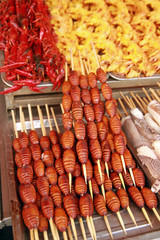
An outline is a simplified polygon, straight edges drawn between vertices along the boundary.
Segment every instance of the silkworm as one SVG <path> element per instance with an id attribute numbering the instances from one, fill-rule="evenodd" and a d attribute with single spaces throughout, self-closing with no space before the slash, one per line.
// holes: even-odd
<path id="1" fill-rule="evenodd" d="M 121 130 L 121 122 L 119 118 L 115 115 L 115 116 L 110 118 L 109 123 L 110 121 L 110 126 L 111 130 L 113 133 L 114 134 L 120 134 Z"/>
<path id="2" fill-rule="evenodd" d="M 137 187 L 144 187 L 145 185 L 145 178 L 143 173 L 141 169 L 137 168 L 136 168 L 132 170 L 133 172 L 134 177 L 135 181 Z"/>
<path id="3" fill-rule="evenodd" d="M 57 185 L 52 185 L 50 188 L 50 195 L 53 201 L 54 205 L 54 206 L 59 207 L 62 205 L 62 195 L 60 189 Z"/>
<path id="4" fill-rule="evenodd" d="M 84 177 L 80 176 L 76 178 L 75 181 L 75 191 L 77 195 L 83 195 L 87 193 L 87 186 L 85 182 Z"/>
<path id="5" fill-rule="evenodd" d="M 41 159 L 41 153 L 42 155 L 41 150 L 41 149 L 39 145 L 40 144 L 33 144 L 35 145 L 31 145 L 30 148 L 31 154 L 34 161 L 37 161 Z"/>
<path id="6" fill-rule="evenodd" d="M 103 141 L 101 144 L 102 152 L 102 159 L 104 162 L 108 162 L 110 159 L 111 155 L 111 151 L 109 145 L 107 141 Z"/>
<path id="7" fill-rule="evenodd" d="M 103 109 L 100 103 L 96 104 L 94 104 L 93 107 L 94 112 L 95 116 L 95 120 L 98 124 L 98 122 L 102 121 L 103 115 Z"/>
<path id="8" fill-rule="evenodd" d="M 143 187 L 141 190 L 142 195 L 146 204 L 150 209 L 154 208 L 158 208 L 157 207 L 158 202 L 157 204 L 157 198 L 155 194 L 155 193 L 152 192 L 151 189 L 147 188 L 148 187 Z"/>
<path id="9" fill-rule="evenodd" d="M 49 185 L 48 181 L 46 177 L 39 177 L 39 179 L 38 177 L 36 182 L 37 184 L 37 188 L 41 196 L 45 196 L 49 195 Z"/>
<path id="10" fill-rule="evenodd" d="M 95 87 L 90 89 L 92 103 L 94 104 L 98 104 L 100 101 L 100 92 L 97 86 Z"/>
<path id="11" fill-rule="evenodd" d="M 68 218 L 63 208 L 59 207 L 56 207 L 55 210 L 55 218 L 54 216 L 55 223 L 57 227 L 60 232 L 66 231 L 68 223 Z"/>
<path id="12" fill-rule="evenodd" d="M 108 208 L 113 212 L 118 212 L 120 208 L 120 202 L 118 198 L 114 192 L 112 191 L 107 191 L 105 195 L 106 199 L 106 203 Z"/>
<path id="13" fill-rule="evenodd" d="M 61 191 L 64 195 L 68 195 L 69 193 L 69 179 L 68 178 L 65 174 L 58 177 L 58 185 Z"/>
<path id="14" fill-rule="evenodd" d="M 71 149 L 73 146 L 74 142 L 75 138 L 74 140 L 74 134 L 70 131 L 65 131 L 62 136 L 62 143 L 63 149 Z"/>
<path id="15" fill-rule="evenodd" d="M 61 146 L 59 143 L 52 146 L 52 151 L 54 155 L 55 158 L 58 159 L 62 157 L 62 151 Z"/>
<path id="16" fill-rule="evenodd" d="M 103 115 L 102 120 L 104 123 L 108 134 L 109 130 L 109 121 L 107 116 Z"/>
<path id="17" fill-rule="evenodd" d="M 125 135 L 123 131 L 122 132 L 122 128 L 120 133 L 123 137 L 124 139 L 125 147 L 127 144 L 127 140 Z"/>
<path id="18" fill-rule="evenodd" d="M 83 110 L 81 102 L 73 102 L 72 107 L 72 111 L 73 117 L 75 120 L 79 120 L 83 118 Z"/>
<path id="19" fill-rule="evenodd" d="M 72 149 L 68 149 L 64 151 L 63 154 L 63 162 L 64 168 L 67 173 L 72 173 L 74 172 L 76 159 L 75 155 Z"/>
<path id="20" fill-rule="evenodd" d="M 31 153 L 29 149 L 30 148 L 22 148 L 19 153 L 20 153 L 20 157 L 22 162 L 22 165 L 26 165 L 30 164 L 31 160 Z"/>
<path id="21" fill-rule="evenodd" d="M 107 140 L 112 153 L 113 153 L 115 149 L 114 146 L 114 138 L 112 133 L 108 133 L 106 137 L 106 141 Z"/>
<path id="22" fill-rule="evenodd" d="M 72 70 L 71 72 L 70 70 L 69 78 L 69 82 L 72 83 L 70 84 L 75 86 L 76 84 L 78 87 L 79 83 L 79 79 L 78 72 L 74 70 Z"/>
<path id="23" fill-rule="evenodd" d="M 91 122 L 89 121 L 94 122 L 95 118 L 94 110 L 93 109 L 91 105 L 85 105 L 84 108 L 84 116 L 87 122 Z"/>
<path id="24" fill-rule="evenodd" d="M 39 213 L 38 209 L 36 205 L 32 203 L 28 203 L 30 204 L 26 204 L 23 206 L 22 215 L 24 222 L 28 229 L 30 229 L 37 228 L 39 224 Z"/>
<path id="25" fill-rule="evenodd" d="M 74 125 L 75 137 L 76 135 L 77 140 L 80 140 L 85 139 L 86 133 L 86 129 L 85 124 L 83 120 L 77 120 Z"/>
<path id="26" fill-rule="evenodd" d="M 70 93 L 71 83 L 68 81 L 64 81 L 62 85 L 62 91 L 63 95 L 67 94 L 66 95 Z"/>
<path id="27" fill-rule="evenodd" d="M 87 135 L 89 138 L 90 139 L 95 140 L 93 139 L 97 139 L 98 135 L 97 128 L 97 126 L 95 122 L 91 122 L 91 121 L 87 123 Z"/>
<path id="28" fill-rule="evenodd" d="M 27 148 L 29 144 L 29 141 L 27 133 L 23 132 L 19 132 L 18 136 L 19 142 L 21 146 L 21 148 Z"/>
<path id="29" fill-rule="evenodd" d="M 62 104 L 64 111 L 65 112 L 69 112 L 71 109 L 72 103 L 72 99 L 70 95 L 68 94 L 66 94 L 62 96 Z"/>
<path id="30" fill-rule="evenodd" d="M 39 224 L 38 228 L 40 232 L 43 232 L 48 230 L 48 221 L 46 217 L 40 212 L 39 213 Z"/>
<path id="31" fill-rule="evenodd" d="M 91 178 L 92 190 L 94 195 L 99 194 L 100 193 L 98 185 L 94 177 Z"/>
<path id="32" fill-rule="evenodd" d="M 87 89 L 88 87 L 88 80 L 86 76 L 84 75 L 80 75 L 79 78 L 79 84 L 81 89 Z"/>
<path id="33" fill-rule="evenodd" d="M 49 219 L 53 218 L 54 214 L 54 207 L 53 202 L 50 196 L 44 196 L 43 198 L 42 196 L 41 202 L 41 206 L 42 212 L 47 219 Z"/>
<path id="34" fill-rule="evenodd" d="M 49 150 L 50 148 L 50 141 L 48 136 L 42 136 L 40 139 L 40 145 L 42 149 L 42 151 Z"/>
<path id="35" fill-rule="evenodd" d="M 99 122 L 98 121 L 97 126 L 98 136 L 100 141 L 104 141 L 106 137 L 107 133 L 107 131 L 104 123 L 103 122 L 103 121 Z"/>
<path id="36" fill-rule="evenodd" d="M 123 136 L 120 134 L 114 136 L 114 141 L 115 149 L 118 154 L 123 155 L 125 151 L 125 144 Z"/>
<path id="37" fill-rule="evenodd" d="M 105 172 L 104 186 L 106 192 L 107 191 L 112 190 L 112 181 L 111 180 Z"/>
<path id="38" fill-rule="evenodd" d="M 51 166 L 55 165 L 54 164 L 54 158 L 53 154 L 51 150 L 45 150 L 42 154 L 42 160 L 44 163 L 46 167 Z"/>
<path id="39" fill-rule="evenodd" d="M 63 204 L 66 211 L 69 217 L 72 217 L 70 218 L 75 219 L 77 215 L 77 209 L 74 196 L 71 194 L 68 195 L 63 198 Z"/>
<path id="40" fill-rule="evenodd" d="M 83 103 L 86 104 L 91 104 L 91 95 L 89 90 L 87 89 L 83 89 L 82 91 L 82 95 L 81 95 Z"/>
<path id="41" fill-rule="evenodd" d="M 28 135 L 29 140 L 32 146 L 33 143 L 34 144 L 39 144 L 39 138 L 37 132 L 34 130 L 30 130 L 29 134 Z"/>
<path id="42" fill-rule="evenodd" d="M 27 165 L 23 166 L 17 169 L 17 175 L 18 181 L 22 184 L 24 184 L 31 183 L 33 178 L 33 170 L 31 166 L 30 165 Z"/>
<path id="43" fill-rule="evenodd" d="M 86 218 L 88 215 L 89 217 L 90 211 L 90 199 L 88 195 L 87 194 L 85 195 L 80 197 L 79 201 L 79 205 L 80 211 L 82 216 Z"/>
<path id="44" fill-rule="evenodd" d="M 110 100 L 112 97 L 112 90 L 109 85 L 108 83 L 103 83 L 101 86 L 101 90 L 102 94 L 105 99 L 106 100 Z"/>
<path id="45" fill-rule="evenodd" d="M 107 100 L 105 104 L 106 109 L 107 113 L 110 117 L 112 117 L 116 115 L 116 110 L 117 110 L 115 102 L 111 99 L 109 100 Z"/>
<path id="46" fill-rule="evenodd" d="M 79 219 L 81 216 L 79 205 L 79 200 L 77 196 L 74 196 L 75 200 L 76 208 L 77 216 L 75 216 Z"/>
<path id="47" fill-rule="evenodd" d="M 126 209 L 129 205 L 129 198 L 127 192 L 122 188 L 117 190 L 117 195 L 120 201 L 120 204 L 123 209 Z"/>
<path id="48" fill-rule="evenodd" d="M 34 171 L 37 177 L 43 177 L 44 175 L 45 169 L 44 164 L 42 160 L 37 160 L 39 161 L 34 162 Z"/>
<path id="49" fill-rule="evenodd" d="M 95 196 L 94 199 L 94 204 L 96 212 L 101 216 L 107 215 L 107 211 L 106 204 L 102 195 L 100 194 L 99 194 Z"/>
<path id="50" fill-rule="evenodd" d="M 56 170 L 53 166 L 48 166 L 50 167 L 47 167 L 45 172 L 46 176 L 47 179 L 50 184 L 53 185 L 57 184 L 57 180 L 58 178 Z"/>
<path id="51" fill-rule="evenodd" d="M 58 174 L 61 175 L 65 174 L 65 171 L 63 165 L 63 160 L 61 157 L 60 159 L 56 159 L 55 164 L 55 168 Z"/>
<path id="52" fill-rule="evenodd" d="M 49 132 L 49 136 L 50 140 L 53 145 L 57 144 L 59 142 L 59 138 L 57 132 L 54 130 L 53 130 Z"/>
<path id="53" fill-rule="evenodd" d="M 22 167 L 23 165 L 21 160 L 20 153 L 18 152 L 16 152 L 14 160 L 17 167 Z"/>
<path id="54" fill-rule="evenodd" d="M 63 114 L 62 119 L 64 128 L 66 131 L 71 130 L 73 123 L 73 118 L 71 113 L 69 112 L 67 112 Z"/>
<path id="55" fill-rule="evenodd" d="M 88 158 L 86 165 L 86 173 L 88 182 L 89 181 L 89 179 L 90 181 L 93 176 L 93 167 L 90 160 Z M 83 177 L 84 175 L 83 169 L 82 168 Z"/>
<path id="56" fill-rule="evenodd" d="M 98 165 L 94 165 L 93 170 L 94 168 L 94 176 L 96 181 L 98 185 L 100 185 L 104 184 L 105 177 L 104 172 L 101 167 L 102 176 L 102 180 L 99 172 L 99 170 Z"/>
<path id="57" fill-rule="evenodd" d="M 76 150 L 78 157 L 78 158 L 81 163 L 81 164 L 85 164 L 87 161 L 89 152 L 88 154 L 88 147 L 86 139 L 83 140 L 79 140 L 76 145 Z"/>
<path id="58" fill-rule="evenodd" d="M 132 168 L 132 156 L 129 150 L 127 149 L 125 149 L 124 154 L 123 154 L 126 167 L 128 168 Z"/>
<path id="59" fill-rule="evenodd" d="M 36 203 L 35 203 L 40 210 L 41 207 L 41 196 L 38 191 L 37 193 L 36 191 Z M 32 184 L 33 184 L 33 183 L 32 182 Z"/>
<path id="60" fill-rule="evenodd" d="M 96 71 L 98 80 L 102 83 L 105 83 L 107 80 L 107 76 L 103 69 L 102 68 L 98 68 Z"/>
<path id="61" fill-rule="evenodd" d="M 105 105 L 103 101 L 100 101 L 99 104 L 101 105 L 103 113 L 104 116 L 105 113 Z M 102 118 L 103 118 L 103 117 L 102 116 Z"/>
<path id="62" fill-rule="evenodd" d="M 74 102 L 78 101 L 79 103 L 81 99 L 81 91 L 79 87 L 77 86 L 71 86 L 70 93 L 72 101 Z"/>
<path id="63" fill-rule="evenodd" d="M 21 184 L 19 187 L 19 194 L 21 199 L 23 203 L 35 203 L 36 201 L 36 192 L 34 186 L 31 184 Z"/>
<path id="64" fill-rule="evenodd" d="M 128 188 L 129 195 L 130 195 L 132 199 L 138 207 L 143 208 L 144 206 L 144 202 L 143 197 L 141 193 L 138 189 L 139 188 L 134 187 L 136 186 L 132 186 Z"/>
<path id="65" fill-rule="evenodd" d="M 73 173 L 73 177 L 77 177 L 81 175 L 81 167 L 78 161 L 76 161 L 75 166 Z"/>
<path id="66" fill-rule="evenodd" d="M 110 160 L 107 162 L 108 168 L 110 172 L 113 171 L 112 165 Z M 103 162 L 102 161 L 102 163 L 103 163 Z"/>
<path id="67" fill-rule="evenodd" d="M 102 152 L 101 147 L 98 140 L 97 139 L 95 140 L 90 140 L 89 144 L 89 148 L 92 158 L 95 163 L 96 160 L 100 160 L 102 156 Z"/>
<path id="68" fill-rule="evenodd" d="M 19 152 L 21 148 L 20 142 L 18 138 L 15 138 L 12 143 L 13 148 L 15 152 Z"/>
<path id="69" fill-rule="evenodd" d="M 125 185 L 129 187 L 132 186 L 133 186 L 133 182 L 131 177 L 128 171 L 126 169 L 126 174 L 124 171 L 122 174 L 124 181 Z"/>
<path id="70" fill-rule="evenodd" d="M 111 157 L 111 161 L 112 167 L 115 172 L 119 174 L 119 173 L 123 172 L 123 167 L 120 156 L 118 153 L 114 152 L 115 153 L 112 153 Z"/>
<path id="71" fill-rule="evenodd" d="M 95 88 L 97 85 L 97 78 L 95 74 L 96 73 L 90 72 L 88 75 L 88 83 L 91 88 Z"/>

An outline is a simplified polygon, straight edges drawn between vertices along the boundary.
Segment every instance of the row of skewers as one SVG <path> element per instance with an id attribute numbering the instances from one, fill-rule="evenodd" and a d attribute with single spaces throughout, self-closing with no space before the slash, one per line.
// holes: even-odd
<path id="1" fill-rule="evenodd" d="M 112 97 L 112 91 L 107 83 L 105 83 L 106 79 L 105 74 L 101 68 L 96 72 L 100 72 L 99 76 L 103 76 L 102 85 L 102 93 L 106 100 L 106 107 L 109 119 L 104 115 L 103 103 L 100 104 L 100 96 L 98 88 L 96 86 L 97 82 L 97 78 L 95 74 L 88 74 L 88 82 L 84 73 L 80 78 L 77 74 L 72 63 L 72 70 L 69 76 L 69 81 L 65 81 L 62 88 L 65 97 L 62 98 L 63 122 L 65 131 L 59 140 L 58 136 L 50 124 L 50 131 L 49 135 L 52 146 L 52 153 L 50 150 L 50 143 L 45 131 L 41 109 L 38 107 L 39 115 L 41 122 L 43 137 L 40 138 L 40 148 L 37 141 L 33 142 L 29 134 L 31 154 L 34 162 L 34 170 L 37 175 L 36 186 L 42 198 L 40 204 L 44 215 L 49 219 L 53 219 L 53 210 L 51 215 L 46 214 L 44 209 L 51 205 L 52 198 L 56 208 L 55 209 L 54 217 L 55 225 L 49 220 L 53 236 L 58 239 L 56 228 L 63 233 L 65 239 L 67 238 L 66 231 L 67 227 L 64 223 L 66 218 L 64 212 L 66 211 L 70 219 L 75 239 L 77 239 L 77 235 L 74 220 L 78 214 L 80 225 L 82 230 L 83 238 L 86 239 L 86 236 L 81 215 L 86 218 L 90 233 L 93 239 L 96 239 L 96 233 L 92 217 L 93 211 L 93 194 L 94 196 L 94 202 L 96 211 L 103 216 L 111 238 L 113 237 L 109 223 L 106 215 L 107 211 L 106 204 L 111 211 L 116 212 L 125 233 L 126 233 L 125 227 L 119 211 L 120 206 L 127 209 L 135 224 L 137 224 L 129 207 L 129 199 L 126 191 L 121 188 L 121 181 L 124 188 L 125 188 L 126 179 L 131 181 L 128 191 L 135 202 L 142 210 L 150 225 L 152 225 L 144 207 L 144 199 L 150 208 L 155 212 L 158 219 L 160 218 L 156 210 L 157 204 L 156 197 L 149 189 L 145 188 L 144 177 L 140 170 L 132 170 L 132 157 L 128 150 L 126 150 L 125 137 L 122 131 L 119 117 L 116 110 L 116 102 Z M 86 97 L 83 97 L 83 104 L 79 101 L 73 101 L 81 98 L 79 92 L 84 91 L 89 96 L 88 83 L 90 83 L 91 90 L 91 101 L 86 104 Z M 89 151 L 88 149 L 88 140 L 85 131 L 85 121 L 83 121 L 83 108 L 84 110 L 84 115 L 87 121 L 89 144 Z M 62 199 L 58 206 L 55 200 L 58 196 L 62 198 L 60 192 L 62 192 L 64 210 L 62 207 Z M 49 166 L 47 161 L 52 155 L 57 159 L 53 165 L 53 156 Z M 112 190 L 111 178 L 117 191 L 117 196 Z M 75 148 L 75 137 L 71 130 L 72 124 L 74 125 L 74 129 L 77 142 Z M 94 167 L 88 158 L 90 152 Z M 87 181 L 89 184 L 90 196 L 87 192 Z M 34 228 L 39 226 L 29 226 L 32 234 Z M 50 123 L 49 111 L 46 105 L 49 124 Z M 114 139 L 120 139 L 124 144 L 120 144 Z M 144 189 L 141 192 L 133 184 Z M 51 199 L 48 197 L 49 193 L 49 184 L 51 185 L 50 190 Z M 102 194 L 101 196 L 98 186 L 101 186 Z M 42 199 L 47 197 L 44 206 Z M 60 213 L 64 218 L 59 217 L 59 222 L 57 219 Z M 23 159 L 23 165 L 29 164 Z M 107 160 L 103 162 L 102 160 L 105 155 Z M 55 118 L 53 109 L 51 108 L 52 115 Z M 127 172 L 126 167 L 130 170 L 131 175 Z M 112 167 L 115 172 L 109 173 Z M 22 111 L 20 118 L 24 120 Z M 55 192 L 60 194 L 54 198 Z M 60 133 L 57 123 L 57 133 Z M 31 123 L 32 131 L 34 131 L 34 127 Z M 45 163 L 46 169 L 42 171 L 44 165 Z M 21 146 L 19 150 L 27 147 Z M 75 197 L 75 192 L 80 198 Z M 78 205 L 80 210 L 77 215 Z M 21 201 L 24 201 L 22 193 Z M 43 151 L 42 156 L 39 149 Z M 80 162 L 82 165 L 82 176 Z M 63 228 L 58 227 L 60 223 Z M 113 131 L 109 133 L 109 128 Z M 29 224 L 26 220 L 25 225 Z M 31 119 L 31 111 L 29 110 Z M 49 151 L 48 155 L 45 151 Z M 149 201 L 147 198 L 149 193 Z M 75 204 L 79 201 L 79 205 Z M 70 100 L 73 100 L 72 105 Z M 101 126 L 98 129 L 97 125 Z M 110 155 L 111 157 L 111 165 L 110 162 Z M 110 111 L 110 104 L 112 110 Z M 72 107 L 72 114 L 70 111 Z M 59 177 L 55 174 L 58 173 Z M 75 178 L 74 182 L 72 177 Z M 80 85 L 82 90 L 78 86 Z"/>

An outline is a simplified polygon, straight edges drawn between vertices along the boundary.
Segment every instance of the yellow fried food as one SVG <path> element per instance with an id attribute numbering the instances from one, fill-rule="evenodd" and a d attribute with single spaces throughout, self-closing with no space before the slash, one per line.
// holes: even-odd
<path id="1" fill-rule="evenodd" d="M 75 70 L 76 69 L 81 72 L 79 58 L 79 49 L 81 52 L 82 58 L 87 61 L 87 54 L 89 59 L 91 70 L 96 72 L 97 64 L 92 48 L 91 43 L 93 41 L 101 66 L 108 72 L 113 72 L 129 78 L 138 77 L 142 75 L 149 76 L 160 72 L 160 0 L 86 0 L 53 0 L 55 1 L 46 0 L 52 16 L 52 23 L 55 31 L 58 36 L 58 46 L 65 56 L 68 62 L 70 62 L 70 48 L 72 48 L 74 59 Z"/>

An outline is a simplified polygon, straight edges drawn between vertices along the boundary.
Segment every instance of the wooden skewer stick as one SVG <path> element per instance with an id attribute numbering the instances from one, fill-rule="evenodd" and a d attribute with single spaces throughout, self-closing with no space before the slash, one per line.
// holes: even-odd
<path id="1" fill-rule="evenodd" d="M 53 130 L 51 122 L 50 115 L 49 111 L 48 104 L 45 104 L 46 111 L 49 124 L 50 131 L 52 131 Z"/>
<path id="2" fill-rule="evenodd" d="M 144 112 L 146 115 L 147 110 L 145 109 L 147 109 L 146 105 L 139 95 L 137 93 L 136 96 L 139 101 L 140 101 L 143 107 L 142 111 L 144 108 Z"/>
<path id="3" fill-rule="evenodd" d="M 73 237 L 72 232 L 69 224 L 67 227 L 68 235 L 70 240 L 73 240 Z"/>
<path id="4" fill-rule="evenodd" d="M 85 75 L 85 73 L 83 63 L 81 53 L 79 49 L 79 57 L 80 61 L 81 69 L 82 74 Z"/>
<path id="5" fill-rule="evenodd" d="M 127 234 L 123 220 L 119 211 L 117 212 L 116 213 L 119 220 L 123 230 L 126 235 L 127 235 Z"/>
<path id="6" fill-rule="evenodd" d="M 122 92 L 119 92 L 120 96 L 121 95 L 125 102 L 131 110 L 132 109 L 132 105 L 131 107 L 130 102 L 128 102 L 128 101 L 124 95 L 123 96 Z"/>
<path id="7" fill-rule="evenodd" d="M 16 126 L 16 123 L 14 110 L 11 110 L 12 118 L 14 129 L 15 134 L 16 138 L 18 138 L 18 134 Z"/>
<path id="8" fill-rule="evenodd" d="M 134 216 L 129 206 L 128 205 L 127 210 L 132 220 L 137 227 L 137 224 Z"/>
<path id="9" fill-rule="evenodd" d="M 52 236 L 54 240 L 60 240 L 58 232 L 55 224 L 54 223 L 52 218 L 50 218 L 49 221 L 51 230 Z"/>
<path id="10" fill-rule="evenodd" d="M 51 110 L 52 116 L 55 124 L 56 130 L 59 135 L 60 131 L 55 115 L 55 113 L 52 107 L 50 108 Z"/>
<path id="11" fill-rule="evenodd" d="M 68 81 L 68 65 L 66 61 L 65 64 L 65 81 Z"/>
<path id="12" fill-rule="evenodd" d="M 125 156 L 121 155 L 120 156 L 122 163 L 125 174 L 126 174 L 126 167 L 124 159 L 124 157 Z"/>
<path id="13" fill-rule="evenodd" d="M 44 240 L 49 240 L 48 237 L 47 231 L 43 231 L 43 234 Z"/>
<path id="14" fill-rule="evenodd" d="M 118 100 L 122 108 L 126 115 L 127 117 L 129 115 L 125 107 L 124 106 L 124 105 L 119 97 Z"/>
<path id="15" fill-rule="evenodd" d="M 136 106 L 132 98 L 128 99 L 130 100 L 130 102 L 134 109 L 135 107 L 136 109 Z"/>
<path id="16" fill-rule="evenodd" d="M 37 228 L 34 229 L 34 234 L 35 240 L 39 240 L 39 237 Z"/>
<path id="17" fill-rule="evenodd" d="M 92 50 L 93 48 L 93 53 L 94 53 L 97 64 L 97 67 L 100 68 L 100 65 L 97 53 L 96 52 L 93 42 L 91 40 Z"/>
<path id="18" fill-rule="evenodd" d="M 86 71 L 88 75 L 89 74 L 89 70 L 87 64 L 85 60 L 83 60 L 83 61 L 85 68 Z"/>
<path id="19" fill-rule="evenodd" d="M 71 173 L 67 174 L 69 175 L 69 181 L 70 193 L 72 192 L 72 174 Z"/>
<path id="20" fill-rule="evenodd" d="M 122 115 L 118 108 L 117 107 L 117 112 L 121 119 L 122 119 L 123 116 Z"/>
<path id="21" fill-rule="evenodd" d="M 33 229 L 30 229 L 30 240 L 34 240 L 34 233 Z"/>
<path id="22" fill-rule="evenodd" d="M 21 128 L 21 132 L 25 131 L 24 130 L 23 125 L 22 112 L 22 106 L 19 106 L 19 112 L 20 118 Z"/>
<path id="23" fill-rule="evenodd" d="M 108 178 L 109 178 L 109 170 L 107 162 L 105 162 L 105 167 Z"/>
<path id="24" fill-rule="evenodd" d="M 132 180 L 134 184 L 135 187 L 136 185 L 133 173 L 132 168 L 130 166 L 129 170 Z"/>
<path id="25" fill-rule="evenodd" d="M 160 99 L 156 92 L 155 93 L 154 89 L 151 88 L 149 89 L 158 102 L 160 102 Z"/>
<path id="26" fill-rule="evenodd" d="M 102 194 L 104 198 L 105 203 L 106 202 L 105 193 L 104 185 L 102 183 L 101 188 Z"/>
<path id="27" fill-rule="evenodd" d="M 123 188 L 126 190 L 124 181 L 121 173 L 119 173 L 119 175 Z"/>
<path id="28" fill-rule="evenodd" d="M 39 105 L 37 105 L 37 108 L 40 121 L 42 133 L 43 136 L 46 136 L 47 135 L 46 130 L 44 125 L 42 112 Z"/>
<path id="29" fill-rule="evenodd" d="M 96 232 L 93 220 L 92 216 L 90 216 L 90 220 L 93 231 L 94 237 L 95 240 L 97 239 L 96 234 Z"/>
<path id="30" fill-rule="evenodd" d="M 143 100 L 146 104 L 147 106 L 149 103 L 145 97 L 143 97 Z"/>
<path id="31" fill-rule="evenodd" d="M 84 226 L 82 218 L 80 216 L 79 221 L 79 222 L 82 234 L 84 240 L 87 240 Z"/>
<path id="32" fill-rule="evenodd" d="M 151 95 L 152 100 L 157 100 L 155 96 L 152 94 Z"/>
<path id="33" fill-rule="evenodd" d="M 92 200 L 93 200 L 93 193 L 91 180 L 88 181 L 89 187 L 89 189 Z"/>
<path id="34" fill-rule="evenodd" d="M 68 240 L 68 239 L 66 231 L 63 231 L 63 236 L 64 240 Z"/>
<path id="35" fill-rule="evenodd" d="M 160 88 L 160 83 L 158 82 L 157 83 L 157 84 Z"/>
<path id="36" fill-rule="evenodd" d="M 75 225 L 74 219 L 70 217 L 71 224 L 74 236 L 76 240 L 78 240 L 77 233 Z"/>
<path id="37" fill-rule="evenodd" d="M 149 101 L 149 102 L 152 101 L 152 100 L 149 95 L 145 88 L 142 88 L 142 89 Z"/>
<path id="38" fill-rule="evenodd" d="M 160 95 L 160 90 L 156 90 L 156 91 L 158 95 L 159 97 Z"/>
<path id="39" fill-rule="evenodd" d="M 149 224 L 150 224 L 151 228 L 153 228 L 152 224 L 148 215 L 144 207 L 141 208 L 144 215 Z"/>
<path id="40" fill-rule="evenodd" d="M 104 220 L 109 233 L 112 239 L 113 239 L 113 237 L 110 225 L 108 219 L 106 215 L 104 215 Z"/>
<path id="41" fill-rule="evenodd" d="M 89 231 L 92 238 L 93 240 L 94 238 L 94 236 L 91 224 L 89 216 L 86 217 L 88 218 L 86 218 Z"/>
<path id="42" fill-rule="evenodd" d="M 154 213 L 158 220 L 159 222 L 160 220 L 160 216 L 155 208 L 153 207 L 152 209 Z"/>
<path id="43" fill-rule="evenodd" d="M 145 111 L 143 107 L 139 101 L 136 97 L 134 93 L 131 91 L 130 92 L 130 93 L 138 105 L 142 110 L 142 111 L 145 115 Z"/>
<path id="44" fill-rule="evenodd" d="M 30 122 L 31 126 L 31 130 L 35 130 L 33 122 L 33 117 L 32 113 L 31 104 L 28 104 L 28 109 Z"/>

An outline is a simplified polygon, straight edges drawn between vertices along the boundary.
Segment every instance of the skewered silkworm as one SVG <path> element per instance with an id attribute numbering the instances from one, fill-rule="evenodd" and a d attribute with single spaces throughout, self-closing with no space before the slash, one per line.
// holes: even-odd
<path id="1" fill-rule="evenodd" d="M 34 144 L 39 144 L 39 138 L 37 132 L 34 130 L 30 130 L 29 134 L 28 135 L 29 140 L 32 146 L 33 143 Z"/>
<path id="2" fill-rule="evenodd" d="M 31 184 L 21 184 L 19 187 L 19 194 L 21 199 L 23 203 L 35 203 L 36 201 L 36 192 L 34 186 Z"/>
<path id="3" fill-rule="evenodd" d="M 37 180 L 37 188 L 41 196 L 45 196 L 49 195 L 49 184 L 46 177 L 39 177 Z"/>
<path id="4" fill-rule="evenodd" d="M 23 166 L 17 169 L 17 175 L 18 181 L 22 184 L 24 184 L 31 183 L 33 178 L 33 170 L 31 166 L 32 165 L 27 165 Z"/>

